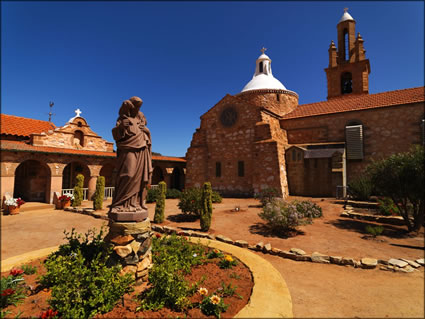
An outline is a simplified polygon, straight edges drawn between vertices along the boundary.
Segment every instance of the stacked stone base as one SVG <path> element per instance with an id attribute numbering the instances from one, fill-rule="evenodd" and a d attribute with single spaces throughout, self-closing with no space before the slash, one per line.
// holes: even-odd
<path id="1" fill-rule="evenodd" d="M 118 222 L 111 220 L 109 222 L 109 232 L 105 238 L 105 241 L 110 243 L 113 247 L 114 252 L 112 258 L 113 264 L 121 264 L 123 268 L 121 274 L 131 273 L 135 275 L 136 284 L 140 284 L 148 281 L 149 269 L 152 269 L 152 241 L 151 237 L 152 233 L 150 220 L 147 217 L 145 220 L 138 222 Z"/>

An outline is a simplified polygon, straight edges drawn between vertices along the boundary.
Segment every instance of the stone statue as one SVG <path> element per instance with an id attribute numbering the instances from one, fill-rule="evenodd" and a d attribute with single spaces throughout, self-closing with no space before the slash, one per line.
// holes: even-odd
<path id="1" fill-rule="evenodd" d="M 122 103 L 116 125 L 112 130 L 113 138 L 115 139 L 117 147 L 117 157 L 115 190 L 108 217 L 117 222 L 136 222 L 141 221 L 148 217 L 148 213 L 146 203 L 147 187 L 150 185 L 153 171 L 152 164 L 151 136 L 149 130 L 146 126 L 146 118 L 140 110 L 143 101 L 138 97 L 133 97 Z"/>

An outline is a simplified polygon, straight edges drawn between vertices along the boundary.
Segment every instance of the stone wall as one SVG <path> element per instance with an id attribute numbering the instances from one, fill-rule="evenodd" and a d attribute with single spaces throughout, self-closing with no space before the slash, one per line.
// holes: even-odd
<path id="1" fill-rule="evenodd" d="M 424 103 L 415 103 L 413 104 L 385 107 L 356 111 L 301 118 L 282 120 L 280 122 L 282 128 L 287 131 L 288 141 L 289 144 L 302 144 L 336 142 L 345 142 L 345 126 L 353 121 L 363 124 L 364 136 L 364 160 L 347 160 L 347 174 L 349 179 L 362 172 L 367 165 L 374 159 L 376 160 L 385 158 L 395 153 L 408 151 L 413 144 L 418 144 L 422 143 L 421 130 L 421 122 L 424 117 Z"/>

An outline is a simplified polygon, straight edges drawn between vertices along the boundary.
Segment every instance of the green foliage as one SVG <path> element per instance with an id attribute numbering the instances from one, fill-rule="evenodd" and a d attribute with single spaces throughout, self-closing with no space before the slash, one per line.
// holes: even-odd
<path id="1" fill-rule="evenodd" d="M 348 193 L 353 199 L 362 201 L 366 201 L 370 200 L 370 196 L 372 195 L 373 187 L 372 183 L 368 175 L 360 175 L 360 176 L 354 179 L 348 183 Z"/>
<path id="2" fill-rule="evenodd" d="M 233 279 L 238 279 L 236 280 L 240 279 L 240 277 L 237 273 L 234 272 L 230 274 L 229 277 Z"/>
<path id="3" fill-rule="evenodd" d="M 232 282 L 227 285 L 223 282 L 222 282 L 220 287 L 217 292 L 221 297 L 231 297 L 235 295 L 240 299 L 243 299 L 243 297 L 236 292 L 237 286 L 232 286 Z"/>
<path id="4" fill-rule="evenodd" d="M 211 225 L 212 213 L 213 208 L 212 207 L 212 194 L 211 183 L 207 182 L 204 185 L 202 195 L 202 206 L 200 218 L 200 222 L 201 230 L 204 231 L 208 231 Z"/>
<path id="5" fill-rule="evenodd" d="M 84 175 L 80 174 L 79 173 L 76 177 L 76 183 L 74 187 L 74 199 L 72 203 L 73 208 L 74 207 L 81 206 L 82 200 L 83 202 L 83 193 L 84 179 Z"/>
<path id="6" fill-rule="evenodd" d="M 263 211 L 259 215 L 262 219 L 266 221 L 269 227 L 275 232 L 284 234 L 290 230 L 295 230 L 298 225 L 303 224 L 312 223 L 312 218 L 317 218 L 322 216 L 322 210 L 320 206 L 310 201 L 299 201 L 295 200 L 290 203 L 279 198 L 274 198 L 263 207 Z"/>
<path id="7" fill-rule="evenodd" d="M 0 284 L 1 288 L 0 301 L 0 305 L 1 309 L 3 309 L 10 305 L 16 305 L 22 302 L 25 297 L 26 297 L 25 293 L 27 289 L 24 279 L 21 272 L 21 274 L 15 275 L 10 274 L 9 276 L 5 277 L 1 277 L 1 281 Z M 2 315 L 6 315 L 8 313 L 2 311 Z"/>
<path id="8" fill-rule="evenodd" d="M 160 193 L 156 200 L 155 212 L 154 219 L 154 223 L 161 223 L 164 221 L 165 203 L 167 188 L 167 184 L 163 181 L 159 182 L 159 187 Z"/>
<path id="9" fill-rule="evenodd" d="M 151 203 L 156 202 L 157 199 L 160 194 L 160 189 L 158 188 L 152 188 L 148 189 L 148 192 L 146 197 L 146 201 L 147 203 Z"/>
<path id="10" fill-rule="evenodd" d="M 37 267 L 35 266 L 27 265 L 23 265 L 19 268 L 21 268 L 24 273 L 24 274 L 29 275 L 35 274 L 37 271 Z"/>
<path id="11" fill-rule="evenodd" d="M 202 313 L 208 316 L 214 315 L 216 318 L 220 318 L 221 313 L 226 311 L 228 307 L 229 306 L 224 304 L 222 298 L 216 295 L 213 295 L 209 297 L 205 296 L 200 305 L 200 310 L 201 308 Z"/>
<path id="12" fill-rule="evenodd" d="M 238 264 L 237 260 L 233 259 L 233 257 L 229 255 L 225 255 L 224 257 L 220 259 L 219 263 L 219 267 L 223 269 L 227 269 L 232 268 Z"/>
<path id="13" fill-rule="evenodd" d="M 190 188 L 186 189 L 182 192 L 178 206 L 183 213 L 188 214 L 192 214 L 199 217 L 201 213 L 201 211 L 203 204 L 202 199 L 202 195 L 203 189 L 199 188 Z M 212 191 L 211 197 L 212 199 L 212 203 L 219 203 L 223 200 L 218 192 Z"/>
<path id="14" fill-rule="evenodd" d="M 369 175 L 375 191 L 376 195 L 391 198 L 399 210 L 401 216 L 402 216 L 409 231 L 418 231 L 424 223 L 424 216 L 425 212 L 424 205 L 425 201 L 424 172 L 425 171 L 424 164 L 425 159 L 423 146 L 415 146 L 410 152 L 395 154 L 383 160 L 374 162 L 368 166 L 366 171 Z"/>
<path id="15" fill-rule="evenodd" d="M 184 278 L 185 274 L 190 273 L 192 266 L 199 265 L 205 262 L 205 248 L 198 244 L 191 244 L 183 237 L 178 237 L 174 234 L 167 237 L 153 238 L 152 248 L 153 254 L 153 267 L 149 273 L 149 282 L 153 287 L 143 293 L 141 303 L 140 309 L 145 309 L 158 310 L 165 306 L 171 309 L 178 310 L 186 309 L 191 304 L 188 297 L 195 293 L 200 283 L 190 286 Z"/>
<path id="16" fill-rule="evenodd" d="M 366 225 L 365 230 L 368 233 L 374 236 L 375 237 L 381 235 L 384 230 L 384 227 L 382 226 L 376 226 Z"/>
<path id="17" fill-rule="evenodd" d="M 392 199 L 387 197 L 383 197 L 382 199 L 377 198 L 378 203 L 378 207 L 379 213 L 386 216 L 390 216 L 394 214 L 398 215 L 400 214 L 399 210 L 395 204 L 394 203 Z"/>
<path id="18" fill-rule="evenodd" d="M 213 250 L 209 251 L 206 257 L 209 259 L 219 258 L 223 258 L 224 256 L 222 252 L 220 250 L 216 249 L 211 249 Z"/>
<path id="19" fill-rule="evenodd" d="M 112 251 L 102 239 L 102 231 L 97 235 L 93 230 L 84 236 L 75 234 L 74 228 L 70 234 L 65 232 L 68 243 L 60 246 L 59 250 L 48 257 L 45 262 L 46 274 L 41 277 L 40 283 L 45 287 L 52 288 L 52 297 L 49 301 L 50 305 L 59 312 L 60 316 L 66 318 L 89 318 L 99 313 L 110 312 L 125 293 L 130 292 L 135 279 L 129 274 L 124 276 L 120 275 L 121 266 L 107 267 Z"/>
<path id="20" fill-rule="evenodd" d="M 260 202 L 263 207 L 267 205 L 268 203 L 272 202 L 275 198 L 279 197 L 279 193 L 277 189 L 273 188 L 266 188 L 262 190 L 254 196 L 256 199 L 260 200 Z"/>
<path id="21" fill-rule="evenodd" d="M 93 201 L 93 209 L 96 210 L 101 210 L 103 207 L 104 194 L 105 184 L 105 177 L 101 176 L 100 176 L 97 178 L 95 194 L 94 192 L 92 199 Z"/>
<path id="22" fill-rule="evenodd" d="M 167 189 L 166 198 L 169 199 L 176 199 L 181 197 L 182 192 L 180 190 L 176 189 Z"/>

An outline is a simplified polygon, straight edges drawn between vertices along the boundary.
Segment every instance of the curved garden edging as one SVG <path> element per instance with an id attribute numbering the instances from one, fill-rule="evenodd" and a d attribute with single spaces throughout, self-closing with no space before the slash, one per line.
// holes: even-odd
<path id="1" fill-rule="evenodd" d="M 284 280 L 279 272 L 266 260 L 248 250 L 237 247 L 226 243 L 204 238 L 198 238 L 194 237 L 189 239 L 193 242 L 199 242 L 210 247 L 219 249 L 236 257 L 248 266 L 253 276 L 254 282 L 254 287 L 249 302 L 234 318 L 270 318 L 274 317 L 285 318 L 293 318 L 292 305 L 292 301 L 289 290 Z M 60 246 L 55 246 L 34 251 L 6 259 L 1 261 L 1 272 L 9 271 L 13 268 L 40 258 L 44 257 L 57 250 Z"/>

